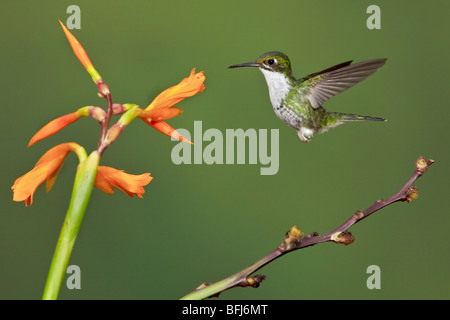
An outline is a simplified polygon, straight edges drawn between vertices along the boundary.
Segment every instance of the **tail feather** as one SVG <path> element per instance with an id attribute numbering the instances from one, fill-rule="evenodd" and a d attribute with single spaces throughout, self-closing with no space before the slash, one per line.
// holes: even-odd
<path id="1" fill-rule="evenodd" d="M 341 116 L 340 120 L 345 122 L 350 121 L 387 121 L 386 119 L 377 117 L 368 116 L 364 116 L 352 114 L 341 114 Z"/>
<path id="2" fill-rule="evenodd" d="M 317 131 L 321 133 L 325 132 L 329 129 L 340 125 L 346 122 L 359 121 L 388 121 L 382 118 L 369 116 L 364 116 L 353 114 L 334 112 L 327 112 L 325 118 L 322 123 L 321 127 Z"/>

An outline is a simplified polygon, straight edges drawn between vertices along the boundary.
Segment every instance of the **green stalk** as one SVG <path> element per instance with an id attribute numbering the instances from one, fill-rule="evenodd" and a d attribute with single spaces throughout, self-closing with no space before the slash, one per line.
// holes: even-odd
<path id="1" fill-rule="evenodd" d="M 56 247 L 47 279 L 43 295 L 43 300 L 55 300 L 57 298 L 62 281 L 65 275 L 70 256 L 85 212 L 91 195 L 100 158 L 99 152 L 94 151 L 85 159 L 81 161 L 78 167 L 75 179 L 71 200 L 66 216 Z"/>

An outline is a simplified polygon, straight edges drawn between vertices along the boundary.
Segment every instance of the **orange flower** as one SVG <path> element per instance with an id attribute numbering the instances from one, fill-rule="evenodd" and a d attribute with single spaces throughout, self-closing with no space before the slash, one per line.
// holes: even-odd
<path id="1" fill-rule="evenodd" d="M 164 121 L 148 121 L 147 119 L 143 119 L 144 121 L 155 129 L 173 138 L 174 139 L 185 142 L 190 144 L 194 144 L 193 143 L 181 135 L 172 127 L 167 123 Z"/>
<path id="2" fill-rule="evenodd" d="M 150 119 L 154 121 L 169 119 L 178 115 L 183 111 L 173 106 L 187 97 L 190 97 L 205 90 L 205 86 L 203 83 L 205 79 L 203 72 L 195 73 L 195 68 L 193 68 L 189 77 L 183 79 L 180 83 L 165 90 L 157 96 L 147 108 L 141 113 L 140 117 Z"/>
<path id="3" fill-rule="evenodd" d="M 189 77 L 183 79 L 180 83 L 165 90 L 156 97 L 148 107 L 140 112 L 139 117 L 145 122 L 157 130 L 175 139 L 189 143 L 192 143 L 179 134 L 179 133 L 168 124 L 162 120 L 170 119 L 182 113 L 182 110 L 174 107 L 175 104 L 183 100 L 184 98 L 189 97 L 201 92 L 205 89 L 205 85 L 202 83 L 206 80 L 203 72 L 195 73 L 195 68 L 193 68 Z"/>
<path id="4" fill-rule="evenodd" d="M 139 175 L 134 175 L 125 173 L 124 170 L 119 170 L 109 167 L 103 166 L 99 166 L 97 172 L 95 181 L 95 185 L 106 193 L 111 195 L 114 191 L 114 187 L 115 187 L 127 194 L 129 197 L 138 196 L 140 199 L 145 192 L 143 187 L 149 183 L 154 178 L 150 176 L 150 173 L 146 173 Z"/>
<path id="5" fill-rule="evenodd" d="M 84 115 L 81 112 L 77 111 L 72 113 L 62 116 L 51 121 L 39 130 L 31 139 L 27 147 L 29 147 L 37 142 L 50 136 L 72 123 L 76 121 Z"/>
<path id="6" fill-rule="evenodd" d="M 14 201 L 24 201 L 26 206 L 31 205 L 33 201 L 33 197 L 34 193 L 40 184 L 41 185 L 46 179 L 46 191 L 49 192 L 53 185 L 66 157 L 71 150 L 78 153 L 82 147 L 75 143 L 64 143 L 54 147 L 46 152 L 40 159 L 32 170 L 17 179 L 12 187 L 14 193 L 13 198 Z"/>
<path id="7" fill-rule="evenodd" d="M 95 69 L 90 60 L 83 47 L 73 35 L 64 25 L 60 20 L 57 21 L 59 21 L 68 40 L 76 56 L 91 76 L 94 82 L 97 83 L 101 80 L 101 77 Z"/>

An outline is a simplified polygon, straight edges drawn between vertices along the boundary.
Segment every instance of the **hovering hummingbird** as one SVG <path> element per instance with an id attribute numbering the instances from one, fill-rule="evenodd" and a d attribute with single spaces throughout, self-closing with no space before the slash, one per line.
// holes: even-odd
<path id="1" fill-rule="evenodd" d="M 345 122 L 369 120 L 374 121 L 387 121 L 381 118 L 344 113 L 326 111 L 322 106 L 325 101 L 353 86 L 375 72 L 379 68 L 384 65 L 387 59 L 375 59 L 354 64 L 350 61 L 345 62 L 316 73 L 311 74 L 301 79 L 296 79 L 292 73 L 290 60 L 285 54 L 275 51 L 262 54 L 256 61 L 228 66 L 228 68 L 247 67 L 258 67 L 265 77 L 268 87 L 271 102 L 276 115 L 288 125 L 297 130 L 299 138 L 304 142 L 309 142 L 314 133 L 322 133 Z"/>

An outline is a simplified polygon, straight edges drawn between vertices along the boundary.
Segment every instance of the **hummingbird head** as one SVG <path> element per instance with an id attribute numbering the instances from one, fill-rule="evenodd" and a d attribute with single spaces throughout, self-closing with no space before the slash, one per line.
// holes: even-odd
<path id="1" fill-rule="evenodd" d="M 261 71 L 266 70 L 270 72 L 273 72 L 285 74 L 292 75 L 291 65 L 288 56 L 281 52 L 276 51 L 273 51 L 262 54 L 256 61 L 228 66 L 228 68 L 247 67 L 258 67 Z"/>
<path id="2" fill-rule="evenodd" d="M 292 73 L 290 61 L 288 57 L 283 53 L 276 51 L 271 51 L 261 55 L 256 61 L 229 66 L 228 68 L 247 67 L 258 67 L 263 74 L 266 80 L 268 86 L 270 98 L 273 107 L 278 109 L 282 102 L 286 97 L 293 85 L 295 85 L 295 79 Z"/>

